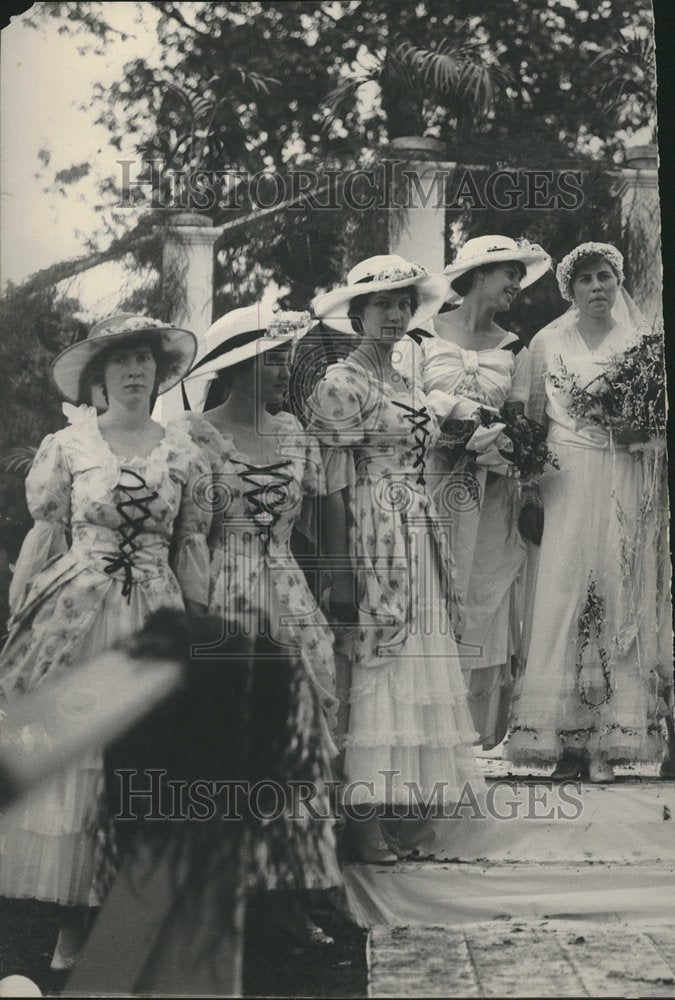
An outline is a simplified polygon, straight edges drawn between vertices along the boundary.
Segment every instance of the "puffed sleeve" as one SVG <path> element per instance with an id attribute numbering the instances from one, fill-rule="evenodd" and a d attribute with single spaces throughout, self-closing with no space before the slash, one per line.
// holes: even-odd
<path id="1" fill-rule="evenodd" d="M 51 560 L 67 551 L 68 547 L 67 533 L 70 521 L 71 488 L 72 478 L 59 433 L 47 436 L 40 445 L 26 480 L 26 493 L 28 508 L 35 522 L 25 539 L 16 564 L 9 592 L 10 607 L 13 613 L 17 612 L 33 579 Z"/>
<path id="2" fill-rule="evenodd" d="M 353 453 L 349 450 L 364 440 L 363 414 L 357 376 L 339 366 L 329 369 L 310 398 L 307 410 L 309 420 L 308 431 L 320 442 L 327 494 L 332 495 L 353 484 L 355 478 Z"/>
<path id="3" fill-rule="evenodd" d="M 204 450 L 194 445 L 194 458 L 190 465 L 187 481 L 184 487 L 180 508 L 174 527 L 174 546 L 173 569 L 185 599 L 206 606 L 208 602 L 210 569 L 210 555 L 207 540 L 211 527 L 213 516 L 208 502 L 209 486 L 212 480 L 211 464 Z"/>
<path id="4" fill-rule="evenodd" d="M 529 390 L 526 408 L 526 415 L 544 426 L 547 422 L 546 410 L 547 400 L 545 382 L 548 372 L 548 364 L 545 337 L 538 333 L 531 342 L 528 350 L 529 378 Z"/>
<path id="5" fill-rule="evenodd" d="M 360 444 L 364 439 L 363 415 L 359 390 L 360 386 L 358 377 L 345 367 L 337 365 L 329 369 L 310 397 L 307 408 L 308 430 L 322 445 L 334 448 L 349 448 Z"/>
<path id="6" fill-rule="evenodd" d="M 529 399 L 531 367 L 529 349 L 523 348 L 515 355 L 514 362 L 514 369 L 512 377 L 511 386 L 508 397 L 508 402 L 520 402 L 527 405 Z"/>

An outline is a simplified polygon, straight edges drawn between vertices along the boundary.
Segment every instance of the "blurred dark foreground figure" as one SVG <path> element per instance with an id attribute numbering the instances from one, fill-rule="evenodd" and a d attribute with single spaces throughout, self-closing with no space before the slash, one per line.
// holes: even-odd
<path id="1" fill-rule="evenodd" d="M 303 782 L 317 792 L 312 804 L 321 817 L 331 814 L 326 785 L 331 775 L 318 724 L 320 708 L 303 668 L 293 656 L 284 656 L 264 638 L 245 639 L 235 636 L 222 640 L 223 622 L 209 619 L 192 621 L 176 614 L 161 612 L 121 652 L 138 660 L 139 670 L 159 660 L 181 662 L 183 669 L 174 691 L 109 748 L 106 755 L 107 819 L 101 852 L 111 889 L 66 985 L 65 995 L 240 995 L 245 897 L 247 889 L 283 887 L 280 906 L 291 905 L 293 884 L 306 888 L 308 869 L 321 870 L 326 840 L 320 824 L 331 820 L 313 819 L 305 809 L 291 819 L 292 782 Z M 245 791 L 234 804 L 233 784 L 249 789 L 258 785 L 254 810 Z M 277 817 L 265 822 L 259 814 Z"/>

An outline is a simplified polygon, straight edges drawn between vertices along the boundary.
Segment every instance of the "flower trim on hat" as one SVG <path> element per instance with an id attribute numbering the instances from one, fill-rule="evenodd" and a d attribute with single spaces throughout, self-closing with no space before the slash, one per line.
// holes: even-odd
<path id="1" fill-rule="evenodd" d="M 531 241 L 524 237 L 522 237 L 515 240 L 519 250 L 530 252 L 539 253 L 550 259 L 549 255 L 540 244 Z"/>
<path id="2" fill-rule="evenodd" d="M 397 282 L 428 275 L 427 269 L 423 266 L 415 262 L 410 262 L 408 268 L 391 268 L 376 273 L 359 280 L 356 284 L 385 281 L 386 282 Z"/>
<path id="3" fill-rule="evenodd" d="M 158 319 L 150 317 L 135 316 L 125 318 L 115 322 L 111 321 L 103 321 L 111 332 L 118 333 L 123 333 L 152 328 L 170 329 L 171 325 Z"/>
<path id="4" fill-rule="evenodd" d="M 311 314 L 307 311 L 296 312 L 292 311 L 281 311 L 275 313 L 265 332 L 265 337 L 271 339 L 291 335 L 295 335 L 305 331 L 312 325 Z"/>
<path id="5" fill-rule="evenodd" d="M 556 276 L 561 296 L 568 302 L 574 302 L 571 286 L 571 279 L 573 270 L 577 262 L 584 257 L 594 255 L 599 255 L 604 257 L 616 272 L 619 280 L 619 285 L 623 284 L 624 277 L 623 268 L 623 256 L 617 248 L 609 244 L 598 242 L 588 242 L 578 246 L 563 258 L 556 268 Z"/>
<path id="6" fill-rule="evenodd" d="M 381 272 L 377 276 L 374 280 L 381 281 L 390 281 L 395 282 L 428 275 L 428 271 L 425 267 L 415 262 L 410 262 L 408 269 L 396 268 Z"/>

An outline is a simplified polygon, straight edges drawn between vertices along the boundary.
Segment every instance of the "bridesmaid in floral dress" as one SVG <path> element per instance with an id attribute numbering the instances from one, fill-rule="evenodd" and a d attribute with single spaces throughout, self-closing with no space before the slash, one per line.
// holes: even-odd
<path id="1" fill-rule="evenodd" d="M 207 604 L 209 516 L 192 501 L 194 484 L 209 471 L 206 457 L 177 426 L 166 430 L 149 417 L 153 398 L 177 383 L 194 359 L 197 344 L 193 334 L 141 316 L 120 314 L 96 324 L 86 341 L 66 349 L 53 364 L 54 381 L 64 397 L 81 406 L 63 405 L 70 425 L 43 440 L 27 479 L 27 499 L 35 524 L 25 541 L 16 567 L 10 598 L 13 613 L 8 640 L 0 660 L 0 693 L 4 696 L 33 689 L 138 630 L 152 611 Z M 86 909 L 102 902 L 97 877 L 95 816 L 102 775 L 101 753 L 95 752 L 3 815 L 0 825 L 0 895 L 49 901 L 60 905 L 60 935 L 52 966 L 69 967 L 83 938 Z M 25 733 L 27 747 L 42 737 L 38 731 Z M 173 572 L 169 565 L 169 545 L 173 538 L 175 553 Z M 91 402 L 99 403 L 100 417 Z"/>
<path id="2" fill-rule="evenodd" d="M 348 358 L 330 367 L 308 403 L 309 429 L 317 435 L 329 456 L 330 480 L 323 521 L 325 543 L 335 564 L 330 606 L 338 619 L 358 621 L 351 685 L 349 722 L 346 740 L 344 805 L 352 811 L 351 838 L 359 859 L 369 863 L 393 863 L 431 831 L 416 818 L 412 823 L 380 824 L 385 815 L 415 814 L 412 782 L 426 802 L 449 809 L 460 800 L 468 782 L 476 795 L 484 786 L 471 749 L 475 740 L 451 624 L 448 539 L 440 529 L 435 508 L 425 484 L 426 459 L 439 431 L 424 394 L 391 366 L 394 345 L 406 331 L 434 315 L 448 293 L 445 277 L 429 277 L 423 268 L 396 256 L 380 256 L 363 261 L 350 272 L 347 286 L 316 298 L 315 313 L 332 328 L 362 332 L 361 343 Z"/>
<path id="3" fill-rule="evenodd" d="M 317 698 L 321 706 L 319 731 L 313 733 L 327 762 L 337 754 L 332 735 L 337 713 L 332 633 L 290 549 L 293 528 L 307 529 L 315 520 L 309 511 L 325 488 L 320 449 L 294 416 L 284 411 L 269 413 L 282 402 L 287 388 L 290 343 L 305 333 L 312 321 L 307 313 L 276 313 L 257 304 L 230 312 L 214 323 L 206 335 L 206 352 L 189 375 L 197 380 L 215 372 L 227 395 L 224 403 L 203 414 L 187 413 L 175 423 L 210 457 L 212 481 L 206 489 L 215 515 L 210 540 L 211 555 L 209 613 L 222 619 L 225 629 L 240 635 L 266 635 L 278 652 L 268 669 L 273 670 L 281 658 L 294 658 L 305 670 L 297 685 L 297 716 L 300 726 L 317 717 L 311 705 Z M 285 871 L 265 861 L 262 840 L 254 884 L 265 889 L 311 890 L 332 888 L 342 882 L 336 859 L 332 821 L 314 820 L 307 814 L 292 823 L 288 849 L 300 863 L 289 863 Z M 318 943 L 331 942 L 311 921 L 296 913 L 300 921 L 285 923 L 291 935 Z M 315 808 L 326 818 L 330 813 L 326 788 L 319 788 Z M 312 823 L 323 825 L 322 838 L 308 828 Z"/>
<path id="4" fill-rule="evenodd" d="M 500 743 L 507 730 L 513 661 L 520 654 L 519 596 L 515 582 L 526 558 L 526 546 L 518 531 L 518 487 L 493 439 L 499 424 L 479 440 L 472 438 L 463 454 L 442 446 L 435 448 L 429 462 L 429 483 L 441 518 L 449 524 L 452 535 L 453 579 L 458 605 L 457 634 L 473 720 L 486 751 Z M 523 413 L 529 392 L 529 353 L 520 340 L 495 322 L 495 314 L 509 310 L 520 290 L 538 280 L 550 266 L 550 258 L 540 247 L 496 234 L 468 239 L 445 274 L 450 283 L 449 302 L 461 302 L 457 308 L 435 317 L 427 327 L 436 334 L 416 345 L 408 339 L 396 346 L 401 355 L 397 364 L 425 392 L 442 428 L 445 421 L 476 421 L 477 407 Z M 484 442 L 487 450 L 477 455 Z"/>

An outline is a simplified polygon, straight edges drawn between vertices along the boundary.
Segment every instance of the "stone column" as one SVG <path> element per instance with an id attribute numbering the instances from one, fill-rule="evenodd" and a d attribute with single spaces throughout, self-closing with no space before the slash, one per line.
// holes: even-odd
<path id="1" fill-rule="evenodd" d="M 180 213 L 173 218 L 170 226 L 160 228 L 164 235 L 163 258 L 163 282 L 172 288 L 177 287 L 176 306 L 171 320 L 179 327 L 192 331 L 201 343 L 205 332 L 212 322 L 213 294 L 214 245 L 221 232 L 208 217 L 190 213 Z M 184 412 L 180 384 L 158 399 L 153 416 L 165 423 Z M 190 400 L 194 405 L 195 390 L 190 389 Z"/>
<path id="2" fill-rule="evenodd" d="M 618 191 L 621 202 L 623 228 L 627 236 L 626 285 L 628 289 L 650 324 L 660 323 L 662 319 L 662 279 L 660 211 L 656 150 L 655 145 L 626 151 L 626 159 L 629 166 L 622 170 Z"/>
<path id="3" fill-rule="evenodd" d="M 444 198 L 445 180 L 456 164 L 438 161 L 428 162 L 411 160 L 400 164 L 396 170 L 395 198 L 398 205 L 390 212 L 389 233 L 389 251 L 423 265 L 431 273 L 439 273 L 445 267 L 445 215 Z M 405 207 L 399 207 L 402 201 Z"/>

